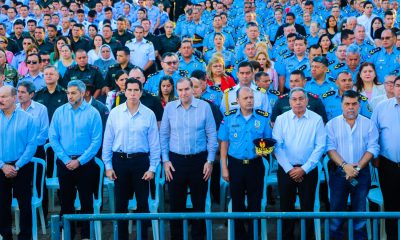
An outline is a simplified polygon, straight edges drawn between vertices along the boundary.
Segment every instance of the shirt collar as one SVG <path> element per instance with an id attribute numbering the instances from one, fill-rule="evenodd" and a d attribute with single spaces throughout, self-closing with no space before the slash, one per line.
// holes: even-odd
<path id="1" fill-rule="evenodd" d="M 199 102 L 200 100 L 196 98 L 193 96 L 192 95 L 192 100 L 190 106 L 194 107 L 198 107 Z M 181 105 L 183 108 L 180 98 L 178 101 L 177 99 L 177 104 L 176 108 L 180 107 Z"/>
<path id="2" fill-rule="evenodd" d="M 129 110 L 127 106 L 127 102 L 125 102 L 122 106 L 122 111 L 127 112 L 130 114 Z M 143 111 L 143 103 L 142 105 L 140 101 L 139 104 L 139 106 L 136 113 L 133 114 L 140 113 Z"/>
<path id="3" fill-rule="evenodd" d="M 297 117 L 293 110 L 290 110 L 289 114 L 291 119 L 293 119 L 297 118 Z M 304 118 L 309 119 L 309 111 L 307 108 L 306 110 L 302 117 L 300 118 Z"/>

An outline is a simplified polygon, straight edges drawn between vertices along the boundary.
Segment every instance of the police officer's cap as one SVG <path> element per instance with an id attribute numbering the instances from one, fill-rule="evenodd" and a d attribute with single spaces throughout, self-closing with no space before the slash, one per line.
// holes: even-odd
<path id="1" fill-rule="evenodd" d="M 256 153 L 259 155 L 265 155 L 269 154 L 273 151 L 276 140 L 275 140 L 271 138 L 258 138 L 253 141 L 253 142 L 255 145 Z"/>

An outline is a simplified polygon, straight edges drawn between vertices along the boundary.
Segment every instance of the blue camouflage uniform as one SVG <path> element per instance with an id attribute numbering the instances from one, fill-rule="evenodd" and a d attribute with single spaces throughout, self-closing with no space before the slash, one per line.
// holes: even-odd
<path id="1" fill-rule="evenodd" d="M 305 88 L 306 91 L 311 92 L 320 96 L 325 93 L 332 90 L 336 90 L 337 89 L 337 85 L 334 83 L 334 79 L 327 74 L 326 74 L 324 82 L 321 85 L 317 83 L 315 79 L 313 77 L 311 80 L 306 83 Z"/>
<path id="2" fill-rule="evenodd" d="M 153 94 L 158 95 L 159 86 L 161 78 L 164 76 L 166 76 L 165 72 L 162 70 L 148 76 L 148 79 L 144 86 L 144 89 Z M 178 70 L 173 73 L 171 77 L 173 78 L 174 82 L 174 87 L 176 90 L 176 84 L 179 79 L 187 76 L 187 72 L 183 70 Z"/>
<path id="3" fill-rule="evenodd" d="M 339 89 L 332 91 L 325 92 L 327 93 L 322 94 L 322 101 L 325 107 L 325 108 L 327 115 L 328 120 L 330 120 L 342 114 L 342 109 L 341 100 L 342 96 L 339 95 Z M 369 104 L 368 102 L 368 98 L 360 94 L 360 114 L 368 118 L 370 118 L 372 114 L 372 109 Z"/>
<path id="4" fill-rule="evenodd" d="M 223 95 L 223 93 L 219 87 L 217 86 L 208 86 L 208 84 L 204 92 L 202 93 L 201 98 L 208 100 L 213 103 L 219 108 L 220 107 Z"/>
<path id="5" fill-rule="evenodd" d="M 370 51 L 370 56 L 368 60 L 366 61 L 373 63 L 375 66 L 379 82 L 384 82 L 384 77 L 390 73 L 391 72 L 399 68 L 400 66 L 400 48 L 396 48 L 394 45 L 392 53 L 388 54 L 386 50 L 386 49 L 378 47 Z"/>
<path id="6" fill-rule="evenodd" d="M 200 70 L 205 71 L 206 67 L 204 60 L 199 58 L 194 55 L 192 55 L 192 57 L 188 64 L 187 64 L 181 55 L 179 58 L 179 69 L 183 70 L 189 73 L 187 74 L 190 75 L 195 70 Z"/>

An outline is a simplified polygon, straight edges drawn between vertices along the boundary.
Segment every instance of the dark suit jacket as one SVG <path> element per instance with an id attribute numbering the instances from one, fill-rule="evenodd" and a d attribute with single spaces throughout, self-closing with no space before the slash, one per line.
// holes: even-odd
<path id="1" fill-rule="evenodd" d="M 99 111 L 102 120 L 103 132 L 104 132 L 106 124 L 107 119 L 109 114 L 109 110 L 108 109 L 104 104 L 97 100 L 93 98 L 92 99 L 91 105 Z"/>

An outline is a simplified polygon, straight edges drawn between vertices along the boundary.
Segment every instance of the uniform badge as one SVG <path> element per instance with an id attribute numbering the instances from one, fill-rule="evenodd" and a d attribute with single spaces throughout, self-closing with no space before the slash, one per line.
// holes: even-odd
<path id="1" fill-rule="evenodd" d="M 257 130 L 260 126 L 260 121 L 259 120 L 255 120 L 254 125 Z"/>

